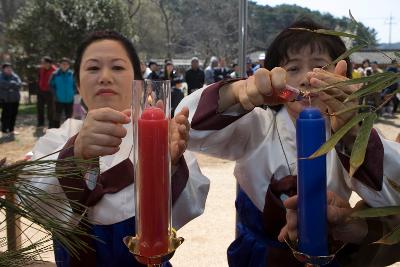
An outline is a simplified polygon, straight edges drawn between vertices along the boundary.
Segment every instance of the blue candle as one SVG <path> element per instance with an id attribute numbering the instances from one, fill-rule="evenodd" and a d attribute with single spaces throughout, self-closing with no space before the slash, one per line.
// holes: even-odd
<path id="1" fill-rule="evenodd" d="M 298 198 L 298 227 L 299 251 L 312 256 L 323 256 L 328 255 L 327 232 L 327 202 L 326 155 L 311 160 L 305 159 L 318 149 L 326 140 L 325 120 L 318 109 L 314 108 L 306 108 L 300 113 L 296 123 L 297 135 L 298 174 L 298 184 L 297 188 Z"/>

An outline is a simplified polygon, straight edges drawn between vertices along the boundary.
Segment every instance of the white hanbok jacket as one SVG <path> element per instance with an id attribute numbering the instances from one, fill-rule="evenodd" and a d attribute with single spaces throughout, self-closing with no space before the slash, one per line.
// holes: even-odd
<path id="1" fill-rule="evenodd" d="M 192 219 L 202 214 L 205 206 L 205 202 L 209 188 L 209 180 L 201 173 L 196 160 L 193 154 L 189 152 L 185 152 L 184 157 L 189 170 L 189 175 L 185 187 L 176 200 L 173 206 L 172 213 L 172 223 L 174 228 L 178 229 Z M 135 216 L 134 188 L 134 184 L 132 183 L 116 193 L 106 194 L 93 206 L 89 207 L 87 213 L 89 222 L 101 225 L 107 225 L 114 224 Z M 49 129 L 46 133 L 36 144 L 33 150 L 33 155 L 32 160 L 37 159 L 62 149 L 70 138 L 77 134 L 83 123 L 79 120 L 69 119 L 58 129 Z M 102 157 L 101 156 L 99 161 L 100 169 L 100 174 L 117 165 L 128 158 L 132 161 L 132 155 L 131 151 L 133 139 L 132 134 L 132 124 L 126 124 L 127 134 L 120 145 L 120 149 L 116 154 Z M 32 180 L 36 186 L 50 193 L 62 194 L 66 197 L 57 178 L 39 177 Z M 72 216 L 67 218 L 52 208 L 51 205 L 47 205 L 46 209 L 56 216 L 64 220 L 76 220 L 76 215 L 72 215 L 72 210 L 71 206 L 63 207 L 70 211 Z M 58 159 L 59 152 L 45 158 L 48 159 Z"/>
<path id="2" fill-rule="evenodd" d="M 241 187 L 259 210 L 263 211 L 265 204 L 265 197 L 272 178 L 279 180 L 289 175 L 297 175 L 296 129 L 285 107 L 278 112 L 268 109 L 256 108 L 250 112 L 246 112 L 238 105 L 232 107 L 220 115 L 217 111 L 219 95 L 218 91 L 223 83 L 217 83 L 199 90 L 184 98 L 177 108 L 177 112 L 185 106 L 189 107 L 192 128 L 190 132 L 189 150 L 203 153 L 218 157 L 236 161 L 234 174 Z M 328 190 L 335 192 L 344 199 L 349 199 L 352 191 L 356 193 L 371 206 L 376 207 L 400 204 L 400 195 L 389 183 L 389 179 L 400 185 L 400 144 L 383 138 L 375 129 L 371 134 L 365 162 L 352 178 L 345 167 L 348 156 L 338 154 L 336 150 L 330 151 L 327 156 L 327 180 Z M 327 125 L 327 136 L 331 135 L 329 125 Z"/>

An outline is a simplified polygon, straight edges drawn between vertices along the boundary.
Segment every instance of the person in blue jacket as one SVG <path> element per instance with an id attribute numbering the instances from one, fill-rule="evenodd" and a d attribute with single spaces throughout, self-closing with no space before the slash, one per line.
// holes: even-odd
<path id="1" fill-rule="evenodd" d="M 50 79 L 50 85 L 53 91 L 55 98 L 55 109 L 56 111 L 54 120 L 55 126 L 58 128 L 62 119 L 62 113 L 64 113 L 66 119 L 67 119 L 72 117 L 73 109 L 74 96 L 76 92 L 76 87 L 74 79 L 73 72 L 70 68 L 70 60 L 65 57 L 60 60 L 60 66 L 52 75 Z"/>
<path id="2" fill-rule="evenodd" d="M 0 75 L 0 104 L 2 109 L 1 120 L 1 128 L 3 137 L 11 137 L 15 134 L 14 129 L 15 124 L 18 111 L 19 102 L 20 98 L 20 92 L 19 92 L 22 83 L 18 75 L 13 72 L 11 63 L 6 62 L 2 64 Z"/>

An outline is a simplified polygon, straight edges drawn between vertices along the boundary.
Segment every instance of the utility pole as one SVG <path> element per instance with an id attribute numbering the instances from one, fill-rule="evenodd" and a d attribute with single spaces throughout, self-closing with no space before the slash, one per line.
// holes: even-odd
<path id="1" fill-rule="evenodd" d="M 392 25 L 396 23 L 394 22 L 392 14 L 390 14 L 389 21 L 388 23 L 385 23 L 389 25 L 389 48 L 391 44 Z"/>
<path id="2" fill-rule="evenodd" d="M 247 78 L 246 69 L 246 64 L 247 42 L 247 29 L 248 7 L 248 1 L 246 0 L 238 0 L 239 2 L 239 48 L 238 63 L 240 71 L 240 77 L 243 78 Z M 239 235 L 239 234 L 237 226 L 240 221 L 239 216 L 238 218 L 238 214 L 236 211 L 235 226 L 235 235 L 236 239 Z M 236 196 L 238 195 L 240 188 L 239 184 L 237 182 L 236 184 Z"/>
<path id="3" fill-rule="evenodd" d="M 392 25 L 392 15 L 390 15 L 389 22 L 389 45 L 391 45 L 391 39 Z"/>

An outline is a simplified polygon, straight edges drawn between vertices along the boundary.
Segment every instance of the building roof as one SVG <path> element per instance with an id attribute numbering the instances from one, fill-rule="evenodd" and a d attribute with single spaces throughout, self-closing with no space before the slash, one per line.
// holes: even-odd
<path id="1" fill-rule="evenodd" d="M 356 52 L 351 55 L 350 56 L 351 61 L 357 64 L 361 64 L 363 60 L 368 59 L 372 62 L 375 61 L 379 63 L 377 64 L 390 64 L 392 60 L 392 59 L 396 59 L 396 57 L 395 52 L 400 53 L 400 50 L 384 50 L 380 51 L 372 50 L 363 50 L 365 51 L 360 51 Z"/>

